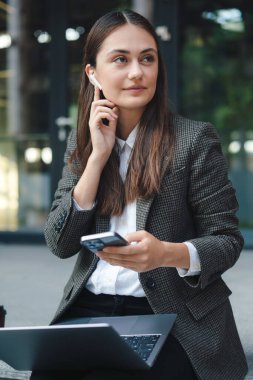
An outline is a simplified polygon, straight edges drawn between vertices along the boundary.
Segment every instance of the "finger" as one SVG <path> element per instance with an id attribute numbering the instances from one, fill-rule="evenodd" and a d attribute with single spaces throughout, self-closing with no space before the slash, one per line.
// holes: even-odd
<path id="1" fill-rule="evenodd" d="M 100 89 L 96 86 L 94 86 L 94 101 L 96 101 L 100 100 Z"/>
<path id="2" fill-rule="evenodd" d="M 101 120 L 103 124 L 103 119 L 108 119 L 110 121 L 114 121 L 115 123 L 115 118 L 109 114 L 105 112 L 102 112 L 98 114 L 94 119 L 94 120 L 97 126 L 98 121 L 100 124 Z"/>
<path id="3" fill-rule="evenodd" d="M 114 103 L 107 99 L 99 99 L 97 100 L 96 101 L 95 106 L 98 107 L 106 107 L 111 110 L 114 110 L 112 109 L 117 108 Z M 114 113 L 118 115 L 118 113 L 116 112 Z"/>
<path id="4" fill-rule="evenodd" d="M 110 108 L 106 106 L 97 106 L 95 112 L 95 114 L 101 113 L 101 112 L 105 113 L 109 115 L 116 120 L 118 119 L 118 116 L 116 112 L 115 112 Z"/>
<path id="5" fill-rule="evenodd" d="M 113 266 L 118 266 L 133 270 L 133 271 L 140 272 L 145 272 L 152 269 L 154 269 L 156 268 L 152 266 L 145 263 L 134 262 L 130 261 L 124 261 L 113 259 L 111 260 L 104 260 L 108 263 Z"/>
<path id="6" fill-rule="evenodd" d="M 119 255 L 125 255 L 129 254 L 128 247 L 130 246 L 118 247 L 113 246 L 109 246 L 104 248 L 103 249 L 100 253 L 102 254 L 104 253 L 108 255 L 110 254 Z"/>
<path id="7" fill-rule="evenodd" d="M 126 263 L 128 262 L 134 264 L 139 263 L 143 263 L 146 259 L 146 257 L 142 257 L 142 255 L 137 253 L 133 254 L 124 255 L 114 254 L 110 254 L 102 252 L 97 252 L 97 256 L 101 259 L 109 262 L 114 261 L 116 261 L 122 263 Z"/>
<path id="8" fill-rule="evenodd" d="M 131 255 L 135 254 L 140 255 L 142 252 L 143 254 L 143 248 L 141 242 L 133 241 L 128 245 L 124 246 L 110 246 L 103 248 L 104 249 L 100 252 L 104 252 L 108 254 L 112 254 L 127 255 Z"/>
<path id="9" fill-rule="evenodd" d="M 136 243 L 140 242 L 144 239 L 149 235 L 146 231 L 142 230 L 143 231 L 138 231 L 130 233 L 128 233 L 125 237 L 126 240 L 130 243 L 136 244 Z"/>
<path id="10" fill-rule="evenodd" d="M 140 269 L 136 264 L 131 262 L 132 261 L 126 261 L 122 262 L 119 260 L 107 260 L 107 264 L 108 263 L 113 266 L 120 266 L 125 268 L 130 269 L 134 271 L 138 271 Z"/>
<path id="11" fill-rule="evenodd" d="M 115 266 L 121 266 L 138 272 L 141 271 L 145 271 L 147 267 L 147 265 L 145 261 L 145 259 L 143 263 L 143 258 L 140 260 L 139 254 L 125 256 L 117 255 L 110 255 L 106 254 L 106 256 L 103 251 L 98 251 L 96 254 L 99 258 L 103 260 L 109 264 Z"/>
<path id="12" fill-rule="evenodd" d="M 113 113 L 118 117 L 119 115 L 119 110 L 116 106 L 112 108 Z"/>

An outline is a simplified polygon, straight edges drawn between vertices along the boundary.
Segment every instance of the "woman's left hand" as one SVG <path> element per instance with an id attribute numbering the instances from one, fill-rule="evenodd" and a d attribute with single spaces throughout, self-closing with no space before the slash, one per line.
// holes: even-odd
<path id="1" fill-rule="evenodd" d="M 117 266 L 121 266 L 132 270 L 138 272 L 144 272 L 160 267 L 164 266 L 168 266 L 165 261 L 166 255 L 165 246 L 164 242 L 160 241 L 151 234 L 145 231 L 138 231 L 129 234 L 125 237 L 129 244 L 129 245 L 122 247 L 106 247 L 101 251 L 97 253 L 98 257 L 112 265 Z"/>

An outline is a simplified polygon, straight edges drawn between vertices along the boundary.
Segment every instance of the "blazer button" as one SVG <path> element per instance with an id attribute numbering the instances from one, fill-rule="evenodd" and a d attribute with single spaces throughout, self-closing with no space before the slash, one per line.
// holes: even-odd
<path id="1" fill-rule="evenodd" d="M 156 284 L 153 278 L 148 278 L 146 282 L 146 285 L 148 289 L 153 290 L 156 286 Z"/>

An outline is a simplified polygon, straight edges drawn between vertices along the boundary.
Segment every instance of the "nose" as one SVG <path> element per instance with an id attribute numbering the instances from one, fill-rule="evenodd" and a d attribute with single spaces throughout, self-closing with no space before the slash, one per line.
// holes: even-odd
<path id="1" fill-rule="evenodd" d="M 139 62 L 133 62 L 131 65 L 128 75 L 128 78 L 131 80 L 136 79 L 140 79 L 142 77 L 143 73 Z"/>

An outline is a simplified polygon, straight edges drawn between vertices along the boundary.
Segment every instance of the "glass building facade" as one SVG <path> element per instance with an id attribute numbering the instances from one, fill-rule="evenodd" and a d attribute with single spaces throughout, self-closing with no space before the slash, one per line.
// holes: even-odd
<path id="1" fill-rule="evenodd" d="M 168 70 L 171 107 L 188 117 L 213 122 L 221 137 L 223 149 L 228 160 L 230 176 L 236 189 L 240 207 L 238 214 L 243 232 L 246 238 L 246 246 L 253 247 L 253 114 L 252 109 L 253 99 L 253 9 L 249 2 L 230 0 L 225 1 L 147 0 L 126 1 L 78 0 L 0 0 L 0 241 L 43 241 L 42 231 L 61 172 L 68 131 L 76 125 L 77 98 L 80 82 L 83 49 L 87 32 L 98 17 L 108 11 L 119 8 L 133 8 L 148 17 L 155 25 Z"/>

